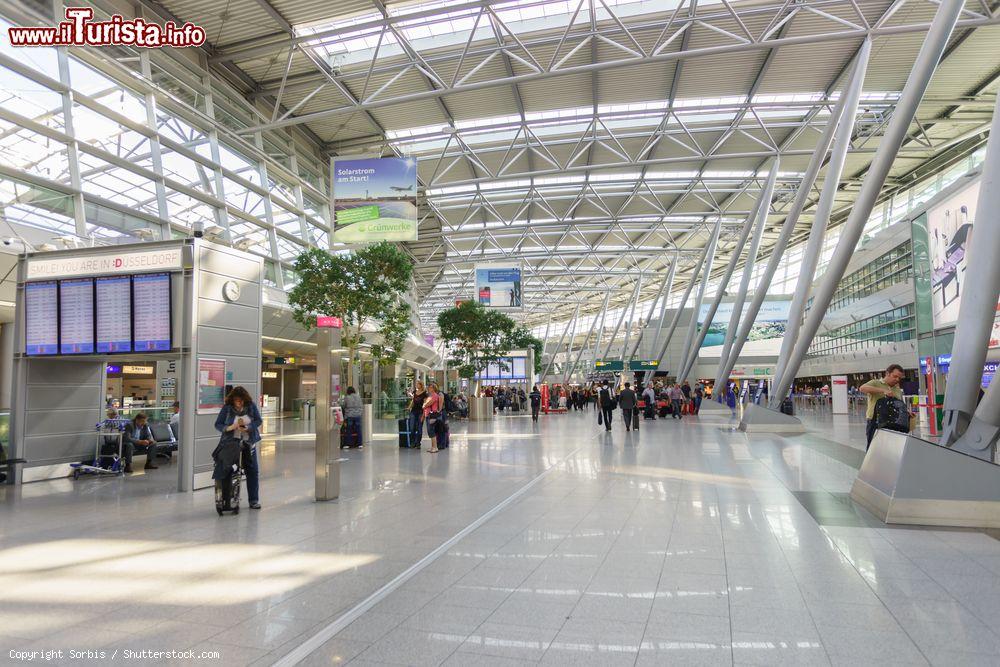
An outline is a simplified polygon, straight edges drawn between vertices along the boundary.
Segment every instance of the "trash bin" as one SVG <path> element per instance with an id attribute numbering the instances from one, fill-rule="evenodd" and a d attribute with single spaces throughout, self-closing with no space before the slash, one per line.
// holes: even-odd
<path id="1" fill-rule="evenodd" d="M 374 412 L 372 404 L 366 404 L 363 406 L 362 427 L 362 445 L 370 445 L 373 439 L 373 430 Z"/>
<path id="2" fill-rule="evenodd" d="M 779 410 L 783 413 L 790 416 L 794 416 L 794 402 L 790 397 L 783 400 Z"/>
<path id="3" fill-rule="evenodd" d="M 303 419 L 309 421 L 314 420 L 315 416 L 315 404 L 311 402 L 305 402 L 303 405 Z"/>

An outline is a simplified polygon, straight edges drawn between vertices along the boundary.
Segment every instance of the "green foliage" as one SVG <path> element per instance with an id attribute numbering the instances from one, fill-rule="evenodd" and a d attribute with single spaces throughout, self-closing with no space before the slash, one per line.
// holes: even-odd
<path id="1" fill-rule="evenodd" d="M 351 359 L 355 359 L 358 347 L 366 341 L 362 332 L 365 325 L 374 325 L 383 342 L 371 346 L 372 356 L 381 362 L 395 362 L 410 328 L 410 306 L 402 299 L 411 282 L 413 264 L 409 257 L 393 243 L 379 242 L 351 253 L 333 254 L 319 248 L 309 248 L 296 259 L 295 270 L 301 281 L 288 293 L 294 319 L 308 329 L 314 327 L 317 314 L 336 316 L 343 319 L 342 343 L 349 351 Z"/>
<path id="2" fill-rule="evenodd" d="M 441 336 L 454 355 L 450 363 L 457 368 L 459 375 L 464 378 L 470 378 L 493 362 L 505 366 L 501 360 L 510 350 L 524 346 L 526 331 L 508 316 L 498 311 L 490 309 L 475 301 L 464 301 L 459 305 L 441 312 L 437 319 Z"/>
<path id="3" fill-rule="evenodd" d="M 524 327 L 519 327 L 515 334 L 514 349 L 519 348 L 532 348 L 534 351 L 533 360 L 534 358 L 534 373 L 541 373 L 542 369 L 543 341 L 534 336 Z"/>

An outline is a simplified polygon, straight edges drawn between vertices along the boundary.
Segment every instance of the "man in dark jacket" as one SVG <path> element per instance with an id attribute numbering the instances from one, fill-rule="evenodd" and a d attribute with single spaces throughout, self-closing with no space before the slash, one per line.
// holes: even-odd
<path id="1" fill-rule="evenodd" d="M 541 403 L 541 394 L 538 389 L 537 385 L 532 387 L 532 390 L 529 395 L 530 400 L 532 421 L 537 422 Z"/>
<path id="2" fill-rule="evenodd" d="M 614 408 L 614 400 L 606 382 L 601 388 L 598 395 L 598 405 L 601 415 L 601 419 L 605 427 L 606 431 L 611 431 L 611 426 L 612 412 Z"/>
<path id="3" fill-rule="evenodd" d="M 624 388 L 619 396 L 619 404 L 622 410 L 627 432 L 630 431 L 633 423 L 633 412 L 636 407 L 637 401 L 635 392 L 631 388 L 630 383 L 626 382 Z"/>
<path id="4" fill-rule="evenodd" d="M 125 429 L 122 436 L 123 456 L 125 460 L 125 473 L 132 473 L 132 461 L 136 447 L 147 447 L 147 457 L 144 469 L 156 469 L 155 460 L 157 449 L 156 442 L 147 423 L 147 416 L 141 412 L 136 414 L 131 423 Z"/>

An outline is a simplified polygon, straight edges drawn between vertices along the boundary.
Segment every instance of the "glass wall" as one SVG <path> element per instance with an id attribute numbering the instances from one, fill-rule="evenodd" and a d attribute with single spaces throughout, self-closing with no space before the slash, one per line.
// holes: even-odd
<path id="1" fill-rule="evenodd" d="M 818 355 L 828 355 L 852 352 L 887 343 L 905 341 L 915 338 L 914 304 L 909 304 L 852 323 L 829 331 L 821 336 L 817 336 L 809 349 L 809 354 Z"/>
<path id="2" fill-rule="evenodd" d="M 877 293 L 896 284 L 913 278 L 912 243 L 908 240 L 882 255 L 860 269 L 844 277 L 840 283 L 828 310 L 835 311 L 859 300 Z M 807 301 L 806 312 L 812 307 L 812 297 Z"/>
<path id="3" fill-rule="evenodd" d="M 306 246 L 326 242 L 329 226 L 324 155 L 296 129 L 249 133 L 245 129 L 260 124 L 271 110 L 255 109 L 242 94 L 209 74 L 196 50 L 104 48 L 14 48 L 4 39 L 0 45 L 0 216 L 14 235 L 30 237 L 31 247 L 50 242 L 57 247 L 70 247 L 77 242 L 101 245 L 187 236 L 195 223 L 203 226 L 206 237 L 267 257 L 267 285 L 288 289 L 296 280 L 290 264 Z M 0 29 L 4 34 L 18 17 L 0 17 Z M 108 19 L 97 9 L 95 19 Z"/>

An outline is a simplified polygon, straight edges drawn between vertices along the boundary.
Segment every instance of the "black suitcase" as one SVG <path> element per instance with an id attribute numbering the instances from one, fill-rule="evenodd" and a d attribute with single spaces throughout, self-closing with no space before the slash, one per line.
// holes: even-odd
<path id="1" fill-rule="evenodd" d="M 450 428 L 447 421 L 439 421 L 437 427 L 437 445 L 438 449 L 447 449 L 450 444 Z"/>
<path id="2" fill-rule="evenodd" d="M 640 409 L 636 408 L 632 410 L 632 427 L 634 430 L 638 430 L 640 426 Z"/>
<path id="3" fill-rule="evenodd" d="M 879 429 L 890 430 L 905 433 L 909 433 L 910 419 L 910 414 L 905 402 L 895 397 L 883 397 L 876 402 L 875 411 L 876 422 Z"/>
<path id="4" fill-rule="evenodd" d="M 234 514 L 239 514 L 239 509 L 241 482 L 242 477 L 240 472 L 236 472 L 223 480 L 215 480 L 215 502 L 218 515 L 222 516 L 224 512 L 231 512 Z"/>
<path id="5" fill-rule="evenodd" d="M 418 446 L 418 443 L 414 433 L 410 431 L 409 420 L 408 418 L 405 418 L 397 420 L 397 425 L 399 441 L 399 447 L 404 448 L 414 448 Z"/>
<path id="6" fill-rule="evenodd" d="M 655 418 L 655 412 L 654 414 L 655 407 L 651 404 L 647 404 L 643 409 L 644 419 L 651 420 Z"/>

